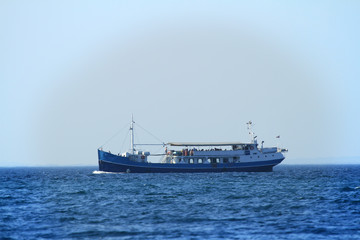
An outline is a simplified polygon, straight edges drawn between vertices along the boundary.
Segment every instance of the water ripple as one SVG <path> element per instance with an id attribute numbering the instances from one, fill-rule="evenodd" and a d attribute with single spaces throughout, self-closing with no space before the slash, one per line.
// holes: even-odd
<path id="1" fill-rule="evenodd" d="M 219 239 L 360 239 L 360 223 L 360 166 L 279 166 L 271 173 L 149 174 L 110 174 L 97 171 L 92 168 L 0 168 L 0 239 L 91 239 Z"/>

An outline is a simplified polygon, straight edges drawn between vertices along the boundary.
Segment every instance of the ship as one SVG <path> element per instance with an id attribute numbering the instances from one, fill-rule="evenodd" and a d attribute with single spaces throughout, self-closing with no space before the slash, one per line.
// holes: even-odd
<path id="1" fill-rule="evenodd" d="M 157 144 L 135 144 L 134 135 L 134 121 L 132 117 L 130 125 L 130 150 L 123 153 L 114 154 L 109 151 L 105 151 L 102 146 L 98 148 L 98 157 L 99 171 L 106 172 L 133 173 L 191 173 L 214 172 L 269 172 L 273 171 L 273 167 L 281 163 L 285 158 L 284 153 L 289 150 L 277 147 L 263 147 L 264 141 L 259 145 L 257 141 L 257 137 L 252 130 L 253 123 L 250 120 L 247 124 L 247 129 L 249 130 L 250 142 L 246 143 L 242 142 L 175 142 L 161 143 L 164 148 L 164 153 L 152 155 L 149 151 L 138 150 L 136 146 L 143 145 L 159 145 Z M 148 156 L 161 156 L 161 161 L 157 163 L 148 161 Z"/>

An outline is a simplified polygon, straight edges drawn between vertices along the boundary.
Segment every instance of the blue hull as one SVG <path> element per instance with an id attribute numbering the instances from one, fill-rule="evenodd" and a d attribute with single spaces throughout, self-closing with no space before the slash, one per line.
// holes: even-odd
<path id="1" fill-rule="evenodd" d="M 99 168 L 100 171 L 109 172 L 120 172 L 143 173 L 185 173 L 208 172 L 271 172 L 274 166 L 282 162 L 284 158 L 275 160 L 256 162 L 237 163 L 217 164 L 174 164 L 152 163 L 147 163 L 135 162 L 128 159 L 130 158 L 115 155 L 104 151 L 98 150 Z"/>

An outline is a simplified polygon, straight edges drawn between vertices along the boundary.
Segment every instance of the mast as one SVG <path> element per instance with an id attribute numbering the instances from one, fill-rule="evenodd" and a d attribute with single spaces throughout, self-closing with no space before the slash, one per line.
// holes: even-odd
<path id="1" fill-rule="evenodd" d="M 131 134 L 131 154 L 134 154 L 134 149 L 135 151 L 134 146 L 134 132 L 133 123 L 135 123 L 133 119 L 133 115 L 132 115 L 130 128 Z"/>

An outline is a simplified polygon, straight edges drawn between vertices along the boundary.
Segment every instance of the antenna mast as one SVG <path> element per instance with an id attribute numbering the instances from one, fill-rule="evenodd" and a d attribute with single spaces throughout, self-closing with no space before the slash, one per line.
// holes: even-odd
<path id="1" fill-rule="evenodd" d="M 256 136 L 254 136 L 254 133 L 252 129 L 253 124 L 252 121 L 249 121 L 247 124 L 247 129 L 248 129 L 251 141 L 251 143 L 255 143 L 255 140 Z"/>
<path id="2" fill-rule="evenodd" d="M 133 124 L 135 123 L 133 119 L 133 115 L 132 115 L 130 128 L 131 134 L 131 154 L 134 154 L 134 149 L 135 151 L 134 146 L 134 129 Z"/>

